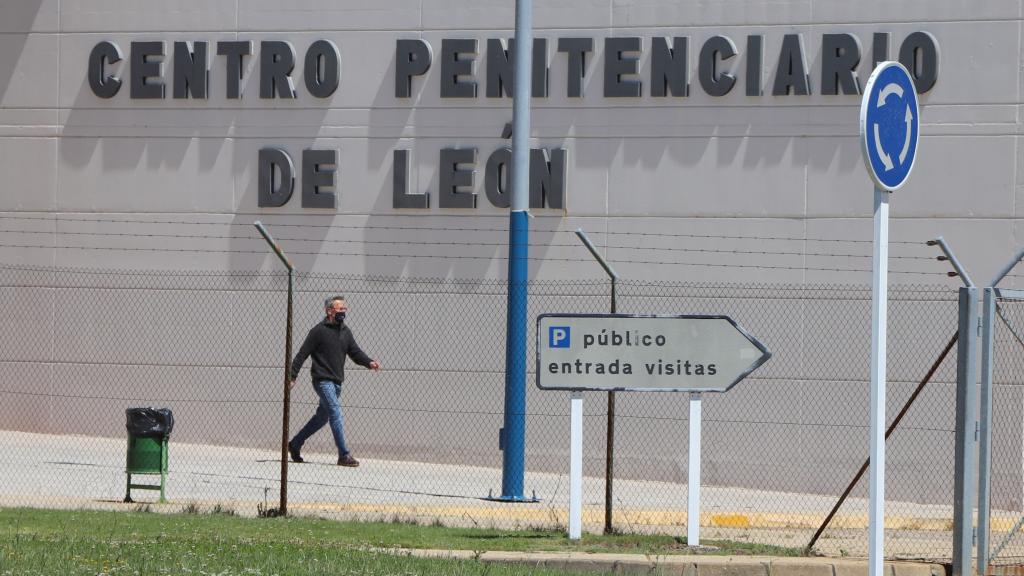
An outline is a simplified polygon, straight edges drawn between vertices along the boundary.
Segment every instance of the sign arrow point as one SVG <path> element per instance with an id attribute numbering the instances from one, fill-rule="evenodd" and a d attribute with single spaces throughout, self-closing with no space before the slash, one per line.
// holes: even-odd
<path id="1" fill-rule="evenodd" d="M 887 172 L 895 167 L 893 161 L 884 150 L 881 143 L 879 128 L 878 124 L 874 124 L 874 142 L 877 153 Z"/>
<path id="2" fill-rule="evenodd" d="M 913 114 L 910 106 L 907 105 L 904 118 L 906 126 L 905 137 L 902 149 L 899 155 L 899 159 L 901 166 L 905 160 L 910 147 L 913 118 Z"/>

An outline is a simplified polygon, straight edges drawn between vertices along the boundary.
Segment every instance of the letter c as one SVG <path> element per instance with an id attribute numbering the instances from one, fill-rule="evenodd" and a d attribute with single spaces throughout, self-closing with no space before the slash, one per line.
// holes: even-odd
<path id="1" fill-rule="evenodd" d="M 101 98 L 110 98 L 116 95 L 120 88 L 122 83 L 118 77 L 113 75 L 105 75 L 105 63 L 113 64 L 122 60 L 122 53 L 117 45 L 109 41 L 102 41 L 95 46 L 90 53 L 88 67 L 88 79 L 91 89 L 95 95 Z"/>

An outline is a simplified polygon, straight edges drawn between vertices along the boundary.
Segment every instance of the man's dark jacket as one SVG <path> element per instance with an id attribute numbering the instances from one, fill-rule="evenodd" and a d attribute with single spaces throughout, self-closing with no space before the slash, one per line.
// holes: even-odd
<path id="1" fill-rule="evenodd" d="M 344 323 L 338 324 L 329 323 L 325 320 L 311 329 L 292 362 L 291 369 L 291 380 L 295 380 L 306 358 L 312 355 L 312 377 L 314 383 L 323 380 L 330 380 L 340 384 L 344 381 L 344 366 L 346 356 L 351 358 L 355 363 L 368 368 L 372 360 L 357 344 L 351 331 Z"/>

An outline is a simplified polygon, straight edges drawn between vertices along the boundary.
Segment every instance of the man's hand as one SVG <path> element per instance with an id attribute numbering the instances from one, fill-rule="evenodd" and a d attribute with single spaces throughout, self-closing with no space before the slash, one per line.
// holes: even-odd
<path id="1" fill-rule="evenodd" d="M 288 385 L 289 389 L 290 390 L 291 390 L 295 387 L 296 383 L 296 380 L 291 380 Z"/>
<path id="2" fill-rule="evenodd" d="M 372 360 L 369 365 L 369 369 L 376 371 L 380 369 L 380 364 L 376 360 Z"/>

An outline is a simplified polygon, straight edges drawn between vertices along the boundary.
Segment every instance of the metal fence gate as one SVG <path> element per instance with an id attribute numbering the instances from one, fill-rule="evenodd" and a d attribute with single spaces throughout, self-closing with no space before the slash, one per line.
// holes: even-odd
<path id="1" fill-rule="evenodd" d="M 1024 564 L 1024 467 L 1021 462 L 1024 451 L 1024 291 L 990 288 L 985 291 L 983 328 L 991 330 L 990 345 L 983 341 L 981 422 L 981 443 L 979 495 L 979 567 L 1017 565 Z"/>

